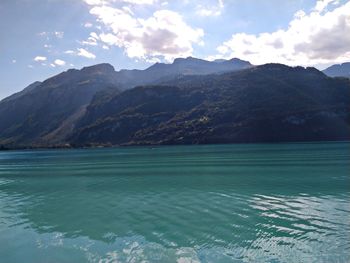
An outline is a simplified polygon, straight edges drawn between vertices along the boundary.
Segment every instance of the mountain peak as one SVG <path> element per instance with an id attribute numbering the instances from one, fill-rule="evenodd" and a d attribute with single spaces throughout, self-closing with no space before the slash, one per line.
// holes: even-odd
<path id="1" fill-rule="evenodd" d="M 253 68 L 253 71 L 258 71 L 264 74 L 278 75 L 291 74 L 304 74 L 304 76 L 306 76 L 305 74 L 307 74 L 310 78 L 315 77 L 320 78 L 324 78 L 326 77 L 324 73 L 313 67 L 294 66 L 289 66 L 284 64 L 274 63 L 268 63 L 266 64 L 260 65 Z"/>
<path id="2" fill-rule="evenodd" d="M 229 59 L 230 62 L 239 63 L 247 63 L 252 64 L 248 61 L 242 60 L 238 58 L 233 58 Z"/>
<path id="3" fill-rule="evenodd" d="M 220 63 L 226 62 L 228 60 L 224 59 L 216 59 L 214 60 L 213 61 L 213 62 Z"/>
<path id="4" fill-rule="evenodd" d="M 209 62 L 207 61 L 202 59 L 196 58 L 189 56 L 190 57 L 182 58 L 176 58 L 173 63 L 173 64 L 188 63 L 188 62 L 192 63 L 195 62 L 193 63 L 200 62 Z"/>
<path id="5" fill-rule="evenodd" d="M 325 73 L 325 74 L 331 77 L 345 77 L 350 78 L 350 62 L 346 62 L 341 64 L 336 64 L 329 67 L 322 71 Z"/>
<path id="6" fill-rule="evenodd" d="M 115 70 L 113 66 L 111 64 L 107 63 L 100 63 L 102 64 L 97 64 L 92 66 L 84 67 L 80 70 L 82 71 L 92 73 L 98 73 L 96 72 L 105 73 L 111 73 L 115 72 Z"/>

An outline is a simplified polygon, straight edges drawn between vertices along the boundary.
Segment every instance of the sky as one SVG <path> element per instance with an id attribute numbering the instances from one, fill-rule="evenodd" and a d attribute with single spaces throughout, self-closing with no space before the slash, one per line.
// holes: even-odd
<path id="1" fill-rule="evenodd" d="M 290 65 L 313 66 L 322 69 L 332 64 L 350 61 L 350 0 L 172 0 L 0 0 L 0 99 L 19 91 L 35 81 L 42 81 L 49 77 L 71 68 L 81 68 L 85 66 L 106 62 L 112 64 L 116 70 L 125 69 L 144 69 L 156 62 L 171 63 L 175 58 L 191 56 L 208 60 L 236 58 L 247 60 L 256 65 L 273 62 Z"/>

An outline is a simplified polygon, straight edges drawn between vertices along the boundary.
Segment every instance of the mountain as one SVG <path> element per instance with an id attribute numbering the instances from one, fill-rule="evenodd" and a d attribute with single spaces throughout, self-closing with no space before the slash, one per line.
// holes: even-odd
<path id="1" fill-rule="evenodd" d="M 32 84 L 22 91 L 11 96 L 5 99 L 0 102 L 0 144 L 13 145 L 46 145 L 49 140 L 52 143 L 61 143 L 63 139 L 74 127 L 74 122 L 82 116 L 85 112 L 85 108 L 90 102 L 93 96 L 99 91 L 111 87 L 118 89 L 114 68 L 108 64 L 101 64 L 84 68 L 80 70 L 71 69 L 58 75 L 48 79 L 43 82 L 37 82 Z"/>
<path id="2" fill-rule="evenodd" d="M 322 71 L 325 73 L 325 74 L 331 77 L 345 77 L 350 78 L 350 62 L 348 62 L 346 63 L 333 65 Z"/>
<path id="3" fill-rule="evenodd" d="M 171 64 L 158 63 L 144 70 L 127 70 L 115 71 L 110 64 L 100 64 L 79 70 L 71 69 L 58 75 L 41 82 L 35 82 L 23 90 L 4 99 L 0 103 L 0 145 L 27 146 L 27 145 L 44 146 L 68 143 L 67 138 L 74 130 L 76 124 L 81 117 L 85 115 L 86 108 L 94 97 L 99 98 L 94 100 L 92 105 L 96 106 L 99 100 L 108 98 L 122 91 L 141 84 L 150 84 L 168 80 L 180 75 L 193 75 L 224 72 L 243 69 L 252 65 L 248 62 L 237 59 L 227 60 L 218 63 L 192 58 L 177 59 Z"/>
<path id="4" fill-rule="evenodd" d="M 269 64 L 258 66 L 252 66 L 247 62 L 236 59 L 230 60 L 219 60 L 211 62 L 194 58 L 177 59 L 171 64 L 157 63 L 144 70 L 127 70 L 115 71 L 110 64 L 100 64 L 79 70 L 71 69 L 41 82 L 35 82 L 23 90 L 5 99 L 0 102 L 0 144 L 2 148 L 72 146 L 173 144 L 304 141 L 327 140 L 350 140 L 350 80 L 345 78 L 331 78 L 314 68 L 290 67 L 279 64 Z M 143 84 L 133 88 L 138 83 Z"/>
<path id="5" fill-rule="evenodd" d="M 15 93 L 8 97 L 3 100 L 2 101 L 2 102 L 14 100 L 30 92 L 40 85 L 41 85 L 42 82 L 38 81 L 35 81 L 35 82 L 31 84 L 22 90 L 22 91 Z"/>
<path id="6" fill-rule="evenodd" d="M 217 74 L 232 71 L 240 70 L 252 67 L 252 65 L 248 62 L 235 58 L 228 60 L 213 61 L 213 62 L 191 57 L 175 59 L 173 63 L 169 64 L 161 63 L 157 63 L 144 70 L 122 70 L 116 73 L 121 85 L 126 89 L 139 85 L 152 84 L 163 81 L 167 79 L 171 79 L 175 76 L 186 75 L 198 75 Z"/>
<path id="7" fill-rule="evenodd" d="M 96 96 L 88 107 L 85 114 L 77 124 L 76 128 L 69 140 L 73 145 L 80 146 L 105 145 L 185 144 L 255 142 L 306 141 L 327 140 L 350 140 L 350 81 L 346 79 L 333 79 L 314 68 L 290 67 L 278 64 L 267 64 L 239 71 L 220 74 L 187 76 L 181 76 L 163 82 L 159 85 L 140 86 L 111 96 Z"/>

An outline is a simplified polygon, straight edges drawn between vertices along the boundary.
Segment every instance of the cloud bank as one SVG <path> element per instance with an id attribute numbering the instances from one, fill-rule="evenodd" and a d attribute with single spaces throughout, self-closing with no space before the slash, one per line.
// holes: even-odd
<path id="1" fill-rule="evenodd" d="M 157 0 L 124 0 L 118 1 L 118 8 L 109 4 L 116 1 L 90 0 L 83 0 L 90 5 L 90 13 L 98 18 L 96 19 L 103 25 L 106 32 L 101 33 L 97 36 L 91 36 L 85 44 L 91 44 L 98 40 L 109 46 L 117 46 L 124 49 L 126 55 L 131 58 L 142 59 L 149 61 L 153 61 L 159 59 L 170 61 L 177 57 L 185 57 L 193 54 L 193 44 L 202 44 L 203 30 L 199 28 L 193 28 L 187 24 L 179 13 L 169 10 L 164 9 L 155 11 L 152 15 L 146 18 L 141 18 L 136 16 L 133 10 L 133 6 L 138 5 L 147 5 L 154 4 Z"/>
<path id="2" fill-rule="evenodd" d="M 285 63 L 291 65 L 311 65 L 333 63 L 339 63 L 349 61 L 350 57 L 350 1 L 342 5 L 336 0 L 326 0 L 322 1 L 318 1 L 312 11 L 307 15 L 302 9 L 296 13 L 293 20 L 289 24 L 288 29 L 267 33 L 262 33 L 257 35 L 242 33 L 233 34 L 231 38 L 217 47 L 218 54 L 209 58 L 219 58 L 237 57 L 248 60 L 255 64 L 261 64 L 271 62 Z"/>

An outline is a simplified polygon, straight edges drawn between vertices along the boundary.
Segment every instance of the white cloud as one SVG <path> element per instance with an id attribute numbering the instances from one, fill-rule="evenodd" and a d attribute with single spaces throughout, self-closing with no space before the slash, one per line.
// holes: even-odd
<path id="1" fill-rule="evenodd" d="M 16 63 L 17 62 L 14 58 L 12 61 L 12 63 Z"/>
<path id="2" fill-rule="evenodd" d="M 79 42 L 80 43 L 83 45 L 95 46 L 99 45 L 97 44 L 97 40 L 93 38 L 89 37 L 88 39 L 83 41 Z"/>
<path id="3" fill-rule="evenodd" d="M 200 16 L 206 16 L 204 17 L 213 16 L 219 16 L 221 15 L 224 8 L 224 5 L 223 0 L 218 0 L 216 5 L 207 6 L 203 6 L 202 4 L 197 5 L 196 10 L 196 14 Z"/>
<path id="4" fill-rule="evenodd" d="M 39 62 L 45 61 L 48 59 L 46 57 L 42 56 L 36 56 L 34 59 L 34 61 Z"/>
<path id="5" fill-rule="evenodd" d="M 85 28 L 89 28 L 93 27 L 93 24 L 89 22 L 85 23 L 84 26 Z"/>
<path id="6" fill-rule="evenodd" d="M 98 45 L 97 41 L 99 38 L 97 34 L 98 33 L 92 32 L 91 31 L 90 35 L 87 40 L 80 42 L 83 46 L 84 45 L 96 46 Z"/>
<path id="7" fill-rule="evenodd" d="M 46 32 L 44 31 L 36 34 L 41 37 L 46 37 L 47 41 L 48 40 L 53 36 L 57 38 L 61 38 L 59 39 L 63 38 L 64 34 L 64 32 L 62 31 Z"/>
<path id="8" fill-rule="evenodd" d="M 54 62 L 55 65 L 59 66 L 63 66 L 67 63 L 66 62 L 60 59 L 56 59 Z M 52 67 L 52 64 L 51 65 Z"/>
<path id="9" fill-rule="evenodd" d="M 136 5 L 149 5 L 153 4 L 158 1 L 156 0 L 82 0 L 89 5 L 106 5 L 110 3 L 120 2 L 125 3 Z"/>
<path id="10" fill-rule="evenodd" d="M 155 3 L 157 1 L 155 0 L 123 0 L 123 2 L 130 3 L 130 4 L 143 5 L 151 5 Z"/>
<path id="11" fill-rule="evenodd" d="M 97 57 L 92 53 L 90 52 L 85 49 L 81 48 L 76 49 L 78 50 L 78 51 L 77 55 L 80 56 L 85 57 L 90 59 L 94 59 Z"/>
<path id="12" fill-rule="evenodd" d="M 208 17 L 209 16 L 220 16 L 221 14 L 221 10 L 213 9 L 200 6 L 198 6 L 196 12 L 197 15 L 202 16 Z"/>
<path id="13" fill-rule="evenodd" d="M 161 57 L 169 62 L 176 57 L 183 57 L 192 55 L 193 49 L 193 44 L 198 44 L 203 43 L 201 39 L 204 34 L 202 29 L 194 28 L 190 27 L 183 19 L 181 15 L 173 11 L 167 10 L 159 10 L 153 13 L 153 15 L 147 18 L 138 18 L 130 9 L 124 8 L 116 8 L 106 5 L 101 5 L 101 1 L 96 1 L 100 3 L 95 5 L 91 8 L 90 13 L 96 16 L 99 22 L 105 26 L 109 33 L 103 33 L 99 35 L 99 40 L 108 45 L 114 45 L 124 49 L 125 53 L 132 58 L 137 58 L 146 60 L 150 60 L 155 57 Z M 128 0 L 122 1 L 135 4 L 150 4 L 155 1 Z"/>
<path id="14" fill-rule="evenodd" d="M 99 38 L 97 34 L 98 33 L 92 32 L 91 31 L 90 36 L 91 38 L 98 39 Z"/>
<path id="15" fill-rule="evenodd" d="M 90 59 L 94 59 L 97 57 L 92 53 L 83 48 L 77 48 L 77 51 L 69 50 L 67 50 L 63 53 L 67 54 L 72 55 L 85 57 Z"/>
<path id="16" fill-rule="evenodd" d="M 65 33 L 61 31 L 58 31 L 54 32 L 54 35 L 58 38 L 63 38 L 64 34 Z"/>
<path id="17" fill-rule="evenodd" d="M 101 0 L 84 0 L 84 2 L 85 2 L 89 5 L 101 5 L 105 3 L 107 1 Z"/>
<path id="18" fill-rule="evenodd" d="M 99 35 L 100 38 L 102 42 L 106 43 L 110 45 L 119 45 L 119 41 L 120 42 L 118 37 L 113 34 L 109 33 L 107 34 L 103 33 Z"/>
<path id="19" fill-rule="evenodd" d="M 283 63 L 291 65 L 318 65 L 330 63 L 340 63 L 350 60 L 350 1 L 340 6 L 338 1 L 332 0 L 321 0 L 316 3 L 315 8 L 308 14 L 301 10 L 296 13 L 293 20 L 289 24 L 288 28 L 284 30 L 279 30 L 269 33 L 263 33 L 256 35 L 252 34 L 240 33 L 232 35 L 231 39 L 225 42 L 217 48 L 219 54 L 210 58 L 220 58 L 237 57 L 248 60 L 255 64 L 260 64 L 270 62 L 274 62 Z M 328 10 L 329 4 L 332 4 L 332 10 Z"/>
<path id="20" fill-rule="evenodd" d="M 319 13 L 327 9 L 327 8 L 331 3 L 337 5 L 335 4 L 339 4 L 339 0 L 320 0 L 316 2 L 316 6 L 314 7 L 314 11 L 319 12 Z"/>

